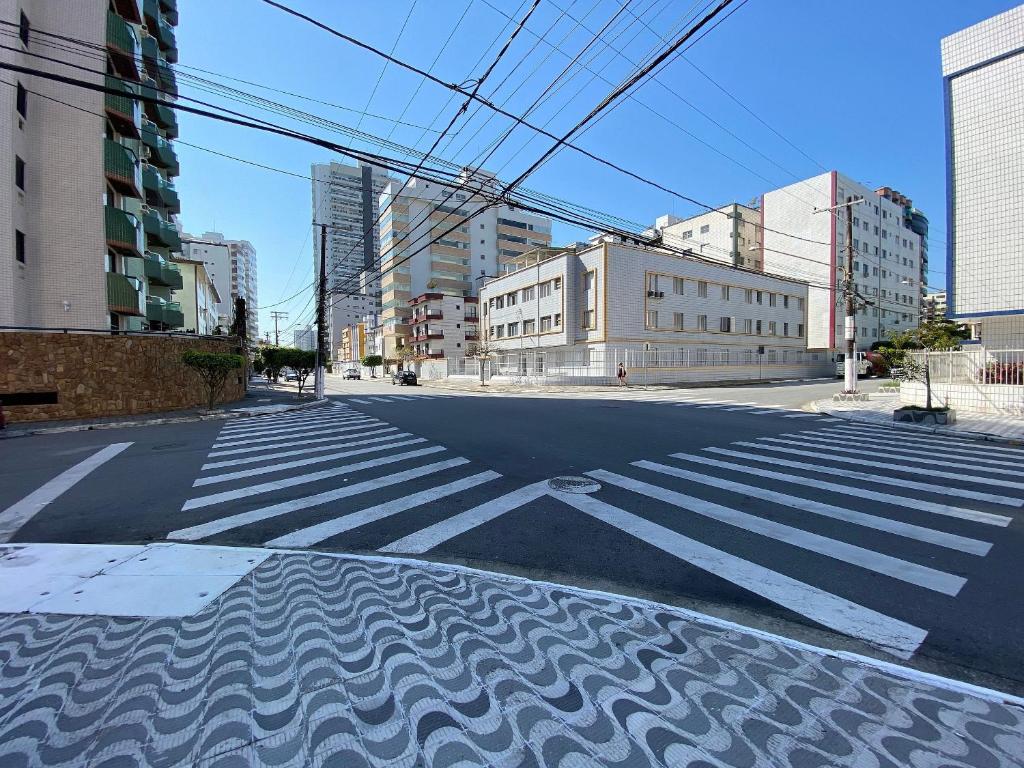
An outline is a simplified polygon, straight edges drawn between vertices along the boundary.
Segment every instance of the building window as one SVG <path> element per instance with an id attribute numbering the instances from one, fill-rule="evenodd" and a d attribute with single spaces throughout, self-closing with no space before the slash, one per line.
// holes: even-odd
<path id="1" fill-rule="evenodd" d="M 505 331 L 504 325 L 498 324 L 500 325 L 495 326 L 496 334 L 496 338 L 500 339 L 504 337 L 504 329 Z"/>
<path id="2" fill-rule="evenodd" d="M 788 323 L 783 323 L 783 336 L 789 337 L 789 323 L 787 322 Z"/>
<path id="3" fill-rule="evenodd" d="M 510 322 L 508 325 L 508 337 L 519 336 L 519 322 Z"/>
<path id="4" fill-rule="evenodd" d="M 534 300 L 535 296 L 535 288 L 531 286 L 532 287 L 522 289 L 522 301 L 525 302 Z"/>
<path id="5" fill-rule="evenodd" d="M 582 329 L 592 329 L 596 326 L 594 324 L 595 318 L 595 311 L 592 309 L 585 309 L 582 314 Z"/>
<path id="6" fill-rule="evenodd" d="M 708 234 L 710 229 L 710 225 L 702 225 L 700 228 L 700 234 Z"/>
<path id="7" fill-rule="evenodd" d="M 777 307 L 777 295 L 774 293 L 769 293 L 769 307 Z"/>
<path id="8" fill-rule="evenodd" d="M 698 297 L 705 298 L 707 297 L 707 291 L 708 285 L 706 281 L 698 281 Z"/>
<path id="9" fill-rule="evenodd" d="M 707 315 L 697 315 L 697 331 L 707 331 Z"/>
<path id="10" fill-rule="evenodd" d="M 523 335 L 531 335 L 535 333 L 536 327 L 536 321 L 533 319 L 523 320 Z"/>
<path id="11" fill-rule="evenodd" d="M 25 163 L 23 159 L 17 156 L 15 157 L 15 181 L 17 188 L 23 191 L 25 190 Z"/>
<path id="12" fill-rule="evenodd" d="M 728 301 L 730 298 L 730 287 L 727 285 L 721 285 L 721 297 L 723 301 Z"/>
<path id="13" fill-rule="evenodd" d="M 553 281 L 553 289 L 556 291 L 561 289 L 562 281 L 561 277 L 556 277 Z"/>
<path id="14" fill-rule="evenodd" d="M 693 231 L 691 230 L 687 230 L 682 233 L 682 238 L 685 239 L 691 239 L 693 235 Z"/>
<path id="15" fill-rule="evenodd" d="M 26 261 L 26 242 L 25 235 L 21 230 L 16 230 L 15 234 L 16 236 L 16 243 L 15 256 L 17 261 L 24 264 Z"/>
<path id="16" fill-rule="evenodd" d="M 507 294 L 506 301 L 508 307 L 516 306 L 517 302 L 517 292 L 512 292 Z"/>
<path id="17" fill-rule="evenodd" d="M 684 330 L 684 314 L 676 311 L 673 315 L 674 329 L 680 331 Z"/>
<path id="18" fill-rule="evenodd" d="M 683 295 L 685 282 L 683 278 L 679 277 L 673 277 L 673 293 L 677 295 Z"/>
<path id="19" fill-rule="evenodd" d="M 798 309 L 802 311 L 804 309 L 805 303 L 805 299 L 801 297 L 798 297 L 797 302 Z"/>
<path id="20" fill-rule="evenodd" d="M 758 336 L 762 335 L 762 320 L 758 319 L 755 324 L 755 331 Z"/>
<path id="21" fill-rule="evenodd" d="M 552 320 L 551 316 L 544 316 L 540 318 L 540 330 L 542 333 L 551 331 L 552 325 Z"/>
<path id="22" fill-rule="evenodd" d="M 763 292 L 761 291 L 756 291 L 756 302 L 759 306 L 763 304 Z"/>
<path id="23" fill-rule="evenodd" d="M 557 312 L 554 316 L 553 325 L 557 328 L 561 326 L 561 314 Z"/>
<path id="24" fill-rule="evenodd" d="M 658 314 L 657 310 L 648 310 L 646 313 L 646 327 L 649 329 L 658 329 Z"/>
<path id="25" fill-rule="evenodd" d="M 584 275 L 583 290 L 588 291 L 593 289 L 595 272 L 586 272 Z M 657 275 L 653 276 L 653 283 L 655 287 L 653 290 L 656 290 L 657 282 Z M 558 287 L 556 284 L 556 290 Z"/>
<path id="26" fill-rule="evenodd" d="M 753 326 L 753 321 L 750 319 L 746 319 L 742 322 L 744 323 L 743 332 L 748 335 L 752 334 Z"/>
<path id="27" fill-rule="evenodd" d="M 789 296 L 787 295 L 783 295 L 783 308 L 789 309 Z"/>
<path id="28" fill-rule="evenodd" d="M 804 325 L 802 324 L 798 324 L 797 329 L 797 336 L 802 338 L 804 335 Z"/>
<path id="29" fill-rule="evenodd" d="M 745 302 L 750 305 L 753 301 L 753 289 L 745 289 Z"/>
<path id="30" fill-rule="evenodd" d="M 728 333 L 732 332 L 732 317 L 720 317 L 720 331 L 724 333 Z"/>
<path id="31" fill-rule="evenodd" d="M 648 292 L 658 292 L 658 274 L 648 274 Z M 585 289 L 589 290 L 590 285 L 585 285 Z"/>
<path id="32" fill-rule="evenodd" d="M 20 14 L 19 29 L 19 36 L 23 45 L 28 46 L 29 42 L 30 26 L 29 20 L 23 10 Z"/>
<path id="33" fill-rule="evenodd" d="M 27 91 L 19 81 L 16 88 L 16 108 L 21 117 L 27 119 Z"/>
<path id="34" fill-rule="evenodd" d="M 777 335 L 777 323 L 774 321 L 769 321 L 768 326 L 768 335 L 773 336 Z"/>

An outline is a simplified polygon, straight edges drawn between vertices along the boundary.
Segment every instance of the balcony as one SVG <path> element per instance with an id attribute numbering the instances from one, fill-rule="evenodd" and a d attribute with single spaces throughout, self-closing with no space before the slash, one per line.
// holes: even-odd
<path id="1" fill-rule="evenodd" d="M 113 0 L 113 4 L 116 11 L 121 17 L 134 24 L 141 24 L 143 19 L 140 6 L 139 0 Z"/>
<path id="2" fill-rule="evenodd" d="M 151 210 L 144 215 L 144 226 L 148 242 L 151 247 L 163 247 L 173 251 L 181 251 L 181 245 L 180 235 L 175 227 L 154 210 Z"/>
<path id="3" fill-rule="evenodd" d="M 177 25 L 179 20 L 178 15 L 177 0 L 160 0 L 160 7 L 166 19 L 173 25 Z"/>
<path id="4" fill-rule="evenodd" d="M 121 92 L 123 95 L 112 93 L 105 93 L 105 111 L 118 133 L 137 139 L 140 135 L 140 127 L 141 121 L 139 104 L 136 98 L 137 92 L 131 85 L 111 76 L 105 76 L 105 87 Z"/>
<path id="5" fill-rule="evenodd" d="M 180 199 L 173 185 L 159 174 L 154 167 L 147 164 L 142 169 L 142 184 L 145 191 L 145 198 L 148 205 L 155 207 L 161 206 L 166 207 L 169 213 L 176 214 L 180 213 Z"/>
<path id="6" fill-rule="evenodd" d="M 149 150 L 149 162 L 154 165 L 166 171 L 168 175 L 178 175 L 180 170 L 176 154 L 171 143 L 160 134 L 156 124 L 147 120 L 143 122 L 142 131 L 142 141 Z"/>
<path id="7" fill-rule="evenodd" d="M 145 102 L 144 107 L 146 115 L 155 125 L 164 130 L 169 138 L 176 138 L 178 134 L 178 127 L 176 117 L 173 109 L 163 104 L 151 102 Z M 143 96 L 149 99 L 163 100 L 163 95 L 156 90 L 156 84 L 154 80 L 149 80 L 141 86 L 141 92 Z"/>
<path id="8" fill-rule="evenodd" d="M 110 205 L 106 205 L 104 209 L 106 242 L 111 249 L 124 256 L 142 257 L 143 251 L 142 231 L 137 219 L 132 215 Z"/>
<path id="9" fill-rule="evenodd" d="M 106 279 L 108 307 L 111 312 L 129 315 L 139 316 L 143 314 L 141 292 L 133 280 L 123 274 L 107 272 Z"/>
<path id="10" fill-rule="evenodd" d="M 428 332 L 426 333 L 419 333 L 413 337 L 415 341 L 420 342 L 432 339 L 443 339 L 445 335 L 441 332 Z"/>
<path id="11" fill-rule="evenodd" d="M 142 181 L 139 163 L 133 152 L 119 143 L 110 139 L 104 139 L 104 171 L 107 179 L 113 188 L 122 194 L 136 198 L 141 197 Z"/>
<path id="12" fill-rule="evenodd" d="M 161 17 L 158 24 L 157 38 L 161 48 L 164 51 L 168 61 L 174 63 L 178 60 L 177 51 L 176 38 L 173 26 L 165 19 Z"/>
<path id="13" fill-rule="evenodd" d="M 106 46 L 116 72 L 123 77 L 137 81 L 140 77 L 137 61 L 140 54 L 140 45 L 134 30 L 124 18 L 108 10 L 106 25 Z"/>
<path id="14" fill-rule="evenodd" d="M 147 296 L 146 301 L 146 316 L 152 330 L 168 330 L 176 328 L 181 328 L 185 323 L 179 302 L 169 302 L 154 296 Z"/>
<path id="15" fill-rule="evenodd" d="M 158 254 L 147 252 L 145 256 L 145 275 L 151 284 L 169 287 L 173 290 L 180 290 L 183 286 L 183 282 L 180 269 L 177 265 L 169 262 Z"/>

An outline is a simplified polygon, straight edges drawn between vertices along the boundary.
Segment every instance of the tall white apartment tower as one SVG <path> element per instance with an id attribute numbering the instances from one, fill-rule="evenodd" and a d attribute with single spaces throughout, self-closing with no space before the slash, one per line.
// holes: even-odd
<path id="1" fill-rule="evenodd" d="M 485 171 L 464 172 L 453 186 L 413 178 L 403 189 L 399 182 L 390 182 L 381 195 L 381 259 L 384 272 L 381 282 L 381 317 L 385 358 L 393 356 L 396 346 L 411 346 L 413 309 L 410 300 L 427 293 L 461 297 L 476 297 L 483 278 L 496 276 L 509 270 L 509 262 L 531 249 L 551 245 L 551 219 L 521 211 L 507 205 L 488 207 L 479 192 L 497 188 L 494 175 Z M 484 209 L 432 244 L 432 240 L 478 209 Z"/>
<path id="2" fill-rule="evenodd" d="M 944 38 L 941 43 L 947 146 L 947 192 L 948 220 L 946 297 L 949 317 L 972 324 L 976 336 L 989 347 L 1020 348 L 1024 343 L 1024 125 L 1024 6 L 1019 6 Z"/>
<path id="3" fill-rule="evenodd" d="M 233 319 L 235 299 L 242 298 L 246 300 L 247 332 L 249 340 L 254 343 L 259 340 L 258 315 L 258 294 L 256 250 L 247 240 L 227 240 L 220 232 L 206 232 L 199 236 L 182 234 L 182 247 L 185 258 L 202 262 L 214 283 L 221 300 L 217 306 L 218 324 L 226 331 Z"/>
<path id="4" fill-rule="evenodd" d="M 847 210 L 853 219 L 854 285 L 857 297 L 856 338 L 858 349 L 866 349 L 892 332 L 918 326 L 927 265 L 928 220 L 906 197 L 888 187 L 873 190 L 836 171 L 831 171 L 765 194 L 762 199 L 759 224 L 762 229 L 761 260 L 764 272 L 808 281 L 807 345 L 809 349 L 841 349 L 844 342 L 846 242 Z M 860 204 L 830 212 L 825 210 L 851 198 L 863 198 Z"/>
<path id="5" fill-rule="evenodd" d="M 339 346 L 341 329 L 359 322 L 363 315 L 377 312 L 380 300 L 380 288 L 376 270 L 380 252 L 380 226 L 373 223 L 377 220 L 379 196 L 390 179 L 385 170 L 363 163 L 356 166 L 333 162 L 311 165 L 313 224 L 327 224 L 326 268 L 328 289 L 335 292 L 330 297 L 329 349 L 334 350 Z M 315 226 L 313 276 L 319 276 L 321 232 Z M 362 237 L 372 227 L 372 237 Z"/>

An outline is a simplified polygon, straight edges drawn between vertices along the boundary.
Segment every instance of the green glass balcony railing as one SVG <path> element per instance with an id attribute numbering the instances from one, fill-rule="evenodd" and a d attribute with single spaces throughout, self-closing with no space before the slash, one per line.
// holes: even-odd
<path id="1" fill-rule="evenodd" d="M 116 11 L 121 17 L 134 24 L 142 24 L 142 13 L 140 0 L 113 0 L 114 7 Z"/>
<path id="2" fill-rule="evenodd" d="M 142 230 L 137 219 L 132 215 L 110 205 L 106 205 L 104 211 L 106 240 L 109 247 L 123 255 L 138 257 L 142 256 L 143 250 Z"/>
<path id="3" fill-rule="evenodd" d="M 147 252 L 144 257 L 146 278 L 153 284 L 169 287 L 173 290 L 179 290 L 184 286 L 179 266 L 168 261 L 158 254 Z"/>
<path id="4" fill-rule="evenodd" d="M 141 51 L 140 44 L 133 28 L 124 18 L 108 10 L 106 25 L 106 47 L 117 73 L 124 77 L 134 80 L 139 80 L 138 59 Z"/>
<path id="5" fill-rule="evenodd" d="M 139 162 L 133 152 L 121 144 L 111 139 L 104 139 L 104 168 L 106 178 L 115 189 L 122 194 L 137 198 L 141 197 L 143 187 Z"/>
<path id="6" fill-rule="evenodd" d="M 143 186 L 147 203 L 155 207 L 159 206 L 166 207 L 169 213 L 178 214 L 181 210 L 179 197 L 173 185 L 162 177 L 152 166 L 147 165 L 142 169 Z"/>
<path id="7" fill-rule="evenodd" d="M 179 21 L 178 14 L 177 0 L 160 0 L 160 6 L 165 18 L 173 25 L 177 25 Z"/>
<path id="8" fill-rule="evenodd" d="M 138 316 L 142 314 L 141 292 L 136 286 L 134 281 L 122 274 L 106 272 L 106 280 L 108 307 L 111 312 Z"/>
<path id="9" fill-rule="evenodd" d="M 164 170 L 170 175 L 179 175 L 179 166 L 176 154 L 170 142 L 161 135 L 156 125 L 150 121 L 145 120 L 142 127 L 142 141 L 149 150 L 149 162 Z"/>
<path id="10" fill-rule="evenodd" d="M 144 228 L 149 246 L 166 248 L 172 251 L 181 251 L 181 245 L 180 236 L 173 224 L 167 221 L 156 211 L 151 210 L 144 215 Z"/>
<path id="11" fill-rule="evenodd" d="M 176 117 L 172 108 L 165 105 L 148 101 L 143 105 L 147 117 L 160 128 L 164 130 L 169 138 L 176 138 L 178 134 L 178 127 Z M 150 79 L 141 84 L 141 94 L 148 99 L 155 99 L 166 102 L 168 97 L 156 90 L 156 81 Z"/>
<path id="12" fill-rule="evenodd" d="M 121 134 L 135 138 L 139 138 L 141 121 L 139 102 L 134 97 L 138 93 L 131 85 L 107 74 L 105 78 L 105 87 L 119 91 L 122 95 L 111 93 L 105 93 L 105 111 L 116 129 Z"/>
<path id="13" fill-rule="evenodd" d="M 146 302 L 146 316 L 152 327 L 156 326 L 156 330 L 168 330 L 176 328 L 181 328 L 185 323 L 179 302 L 168 302 L 153 296 L 148 296 Z"/>

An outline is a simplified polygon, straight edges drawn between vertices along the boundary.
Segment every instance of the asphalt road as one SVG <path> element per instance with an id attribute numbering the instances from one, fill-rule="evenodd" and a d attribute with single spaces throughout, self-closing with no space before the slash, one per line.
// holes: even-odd
<path id="1" fill-rule="evenodd" d="M 229 422 L 210 422 L 40 436 L 0 441 L 0 530 L 17 518 L 13 542 L 140 542 L 165 540 L 363 552 L 437 559 L 659 599 L 822 645 L 878 655 L 958 678 L 1024 694 L 1020 644 L 1024 613 L 1020 592 L 1024 451 L 1012 447 L 892 433 L 800 412 L 795 406 L 835 390 L 834 382 L 668 391 L 618 390 L 561 397 L 466 394 L 361 381 L 331 383 L 331 404 L 313 411 Z M 63 473 L 122 442 L 131 443 L 73 482 Z M 566 475 L 600 485 L 552 487 L 548 481 Z"/>

